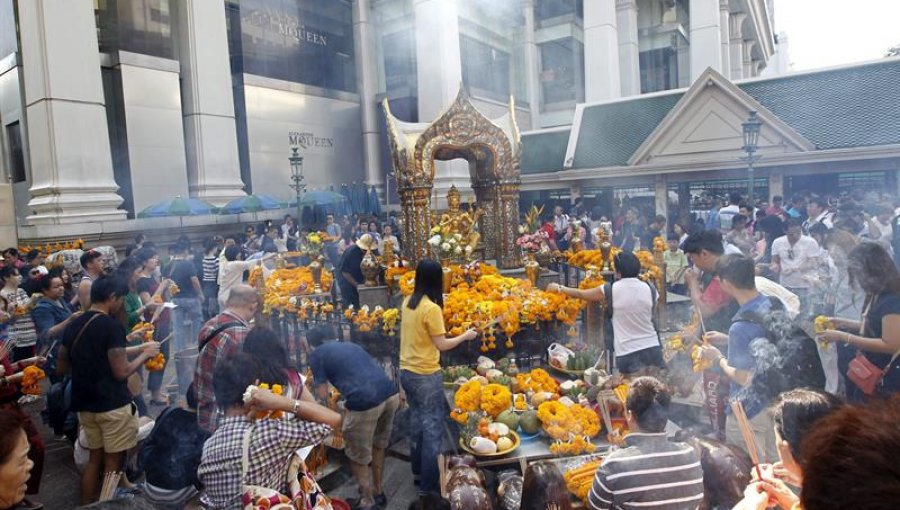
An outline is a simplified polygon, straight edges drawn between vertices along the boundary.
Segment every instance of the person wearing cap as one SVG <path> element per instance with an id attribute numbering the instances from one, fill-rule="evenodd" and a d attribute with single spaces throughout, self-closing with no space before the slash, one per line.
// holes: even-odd
<path id="1" fill-rule="evenodd" d="M 338 282 L 345 304 L 351 304 L 355 307 L 359 308 L 359 300 L 358 287 L 364 282 L 364 277 L 360 266 L 367 251 L 374 251 L 377 255 L 377 243 L 373 237 L 369 234 L 363 234 L 357 241 L 344 252 L 338 264 Z"/>

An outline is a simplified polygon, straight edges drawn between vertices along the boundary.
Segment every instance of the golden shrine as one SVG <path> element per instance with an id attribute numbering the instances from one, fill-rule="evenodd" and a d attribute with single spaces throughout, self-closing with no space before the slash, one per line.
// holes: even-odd
<path id="1" fill-rule="evenodd" d="M 450 204 L 451 211 L 440 218 L 442 223 L 478 221 L 481 235 L 468 237 L 466 245 L 483 242 L 485 259 L 495 259 L 503 269 L 522 267 L 521 254 L 515 242 L 518 223 L 521 145 L 520 134 L 514 118 L 514 102 L 511 96 L 507 113 L 496 119 L 488 119 L 472 105 L 465 88 L 461 87 L 456 100 L 433 123 L 410 123 L 394 118 L 386 99 L 382 104 L 386 116 L 394 170 L 401 202 L 404 246 L 404 255 L 414 265 L 420 260 L 431 257 L 431 250 L 428 243 L 432 227 L 431 200 L 435 174 L 435 161 L 445 161 L 462 158 L 470 162 L 470 176 L 479 211 L 474 219 L 468 212 L 463 216 L 459 210 L 459 201 Z"/>

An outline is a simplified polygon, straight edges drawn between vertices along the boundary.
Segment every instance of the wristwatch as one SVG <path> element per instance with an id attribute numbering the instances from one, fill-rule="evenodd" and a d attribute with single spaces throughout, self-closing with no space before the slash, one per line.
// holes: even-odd
<path id="1" fill-rule="evenodd" d="M 295 400 L 293 401 L 292 410 L 292 414 L 296 415 L 298 413 L 300 406 L 300 400 Z"/>

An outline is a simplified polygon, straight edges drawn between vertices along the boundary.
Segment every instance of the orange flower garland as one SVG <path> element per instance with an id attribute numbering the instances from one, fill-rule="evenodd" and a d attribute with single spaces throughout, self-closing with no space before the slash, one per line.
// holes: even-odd
<path id="1" fill-rule="evenodd" d="M 479 409 L 481 405 L 482 384 L 476 379 L 463 384 L 457 391 L 454 397 L 454 403 L 457 408 L 467 412 L 473 412 Z"/>
<path id="2" fill-rule="evenodd" d="M 37 366 L 32 365 L 27 367 L 23 371 L 23 378 L 21 384 L 21 389 L 24 394 L 33 395 L 41 395 L 41 389 L 39 381 L 45 378 L 45 372 Z"/>
<path id="3" fill-rule="evenodd" d="M 281 310 L 291 313 L 298 313 L 297 300 L 290 301 L 297 296 L 312 294 L 314 286 L 311 270 L 307 267 L 298 267 L 296 268 L 283 268 L 274 270 L 265 281 L 265 288 L 266 292 L 263 313 L 269 313 L 273 310 Z M 324 292 L 329 292 L 333 281 L 331 272 L 323 271 L 321 275 L 321 286 Z"/>
<path id="4" fill-rule="evenodd" d="M 543 392 L 558 393 L 559 389 L 559 385 L 555 379 L 545 370 L 540 368 L 536 368 L 526 373 L 520 373 L 516 375 L 517 391 L 522 393 L 533 392 Z"/>
<path id="5" fill-rule="evenodd" d="M 480 398 L 480 408 L 494 418 L 495 418 L 502 412 L 510 408 L 512 403 L 512 396 L 508 386 L 497 384 L 488 384 L 481 389 Z"/>

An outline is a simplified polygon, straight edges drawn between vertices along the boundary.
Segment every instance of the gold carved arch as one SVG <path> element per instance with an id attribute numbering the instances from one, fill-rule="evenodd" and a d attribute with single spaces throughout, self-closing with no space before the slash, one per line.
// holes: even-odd
<path id="1" fill-rule="evenodd" d="M 456 100 L 431 124 L 414 124 L 401 121 L 393 117 L 386 99 L 383 104 L 386 115 L 392 158 L 400 196 L 404 222 L 405 255 L 415 262 L 429 256 L 426 242 L 430 228 L 430 199 L 435 173 L 435 160 L 463 158 L 470 160 L 470 176 L 478 206 L 484 210 L 480 226 L 486 258 L 493 258 L 504 268 L 518 267 L 521 263 L 519 252 L 515 245 L 515 234 L 518 221 L 518 200 L 521 148 L 519 132 L 515 121 L 512 97 L 506 117 L 490 120 L 473 106 L 465 90 L 462 86 Z"/>

